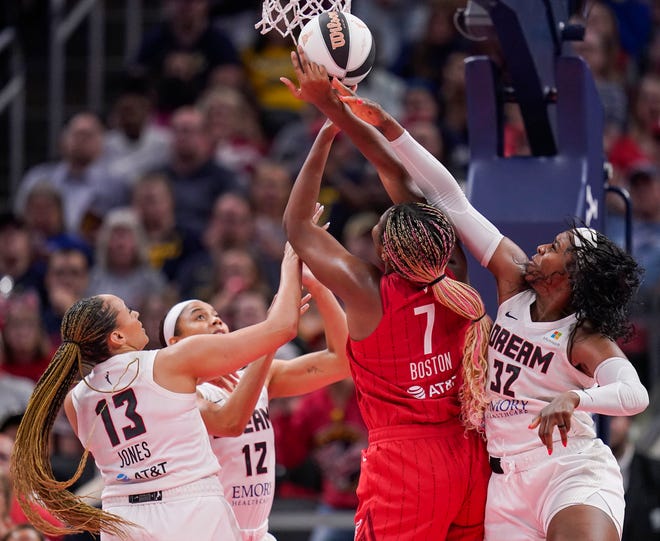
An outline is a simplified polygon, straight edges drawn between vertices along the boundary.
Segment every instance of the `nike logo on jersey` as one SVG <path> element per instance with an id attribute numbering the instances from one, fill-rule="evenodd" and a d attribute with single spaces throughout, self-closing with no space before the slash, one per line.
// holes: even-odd
<path id="1" fill-rule="evenodd" d="M 508 311 L 505 314 L 506 317 L 516 320 L 518 320 L 518 318 L 514 316 Z"/>
<path id="2" fill-rule="evenodd" d="M 111 383 L 109 376 L 109 372 L 106 372 L 105 377 L 106 381 L 111 385 L 112 385 L 112 381 Z"/>

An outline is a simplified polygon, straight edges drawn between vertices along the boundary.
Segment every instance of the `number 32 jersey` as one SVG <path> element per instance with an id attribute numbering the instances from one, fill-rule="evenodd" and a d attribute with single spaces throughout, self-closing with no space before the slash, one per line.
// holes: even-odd
<path id="1" fill-rule="evenodd" d="M 526 290 L 501 303 L 489 339 L 488 357 L 489 367 L 488 387 L 490 402 L 486 410 L 486 431 L 488 452 L 491 456 L 502 457 L 542 446 L 537 430 L 528 428 L 534 417 L 558 395 L 568 390 L 587 389 L 595 385 L 595 380 L 577 369 L 569 361 L 567 351 L 568 340 L 577 321 L 574 314 L 556 321 L 536 322 L 531 319 L 530 308 L 536 297 L 532 290 Z M 574 411 L 569 437 L 595 437 L 594 423 L 589 413 L 582 411 Z M 560 440 L 559 432 L 555 430 L 555 439 Z"/>
<path id="2" fill-rule="evenodd" d="M 218 473 L 219 465 L 211 449 L 208 436 L 196 403 L 196 393 L 175 393 L 160 386 L 153 380 L 153 365 L 158 350 L 133 352 L 117 355 L 95 366 L 91 373 L 73 388 L 72 399 L 77 417 L 79 439 L 91 452 L 101 473 L 104 483 L 102 497 L 119 496 L 163 490 L 180 486 Z"/>

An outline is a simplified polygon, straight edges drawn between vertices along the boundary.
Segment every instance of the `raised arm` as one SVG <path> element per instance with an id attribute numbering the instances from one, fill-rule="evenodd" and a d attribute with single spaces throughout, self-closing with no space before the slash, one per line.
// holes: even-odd
<path id="1" fill-rule="evenodd" d="M 271 398 L 300 395 L 310 392 L 350 376 L 349 362 L 346 353 L 346 344 L 348 337 L 348 331 L 345 313 L 333 293 L 316 279 L 310 271 L 303 269 L 303 284 L 315 300 L 324 325 L 327 348 L 323 350 L 309 353 L 288 361 L 276 360 L 272 364 L 268 391 Z"/>
<path id="2" fill-rule="evenodd" d="M 352 94 L 351 90 L 342 85 L 335 80 L 331 86 L 326 69 L 322 66 L 309 61 L 300 47 L 297 54 L 292 51 L 291 58 L 299 86 L 295 86 L 293 82 L 283 76 L 281 80 L 295 97 L 314 105 L 340 129 L 346 133 L 375 168 L 388 194 L 394 203 L 400 203 L 424 200 L 419 191 L 412 188 L 407 171 L 389 148 L 387 141 L 377 129 L 356 117 L 337 97 L 337 93 Z"/>
<path id="3" fill-rule="evenodd" d="M 197 378 L 210 379 L 239 369 L 258 358 L 269 354 L 296 336 L 298 320 L 301 285 L 301 264 L 297 255 L 292 251 L 285 251 L 282 266 L 280 285 L 266 319 L 262 322 L 225 334 L 191 336 L 159 351 L 156 359 L 159 364 L 164 363 L 166 371 L 174 375 L 187 376 L 191 375 Z"/>
<path id="4" fill-rule="evenodd" d="M 528 260 L 526 254 L 514 243 L 500 233 L 498 229 L 471 205 L 463 191 L 449 171 L 405 130 L 394 118 L 377 104 L 361 97 L 344 93 L 338 99 L 349 106 L 355 115 L 378 129 L 389 142 L 389 146 L 403 164 L 414 182 L 423 193 L 429 203 L 441 208 L 451 219 L 460 238 L 475 258 L 492 272 L 497 280 L 499 303 L 527 287 L 523 279 L 521 264 Z M 354 141 L 359 148 L 359 141 Z"/>

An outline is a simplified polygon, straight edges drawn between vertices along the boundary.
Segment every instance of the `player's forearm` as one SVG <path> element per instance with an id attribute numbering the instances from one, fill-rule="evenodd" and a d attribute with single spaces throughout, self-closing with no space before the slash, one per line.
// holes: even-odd
<path id="1" fill-rule="evenodd" d="M 483 266 L 487 266 L 494 252 L 503 236 L 496 227 L 478 212 L 469 202 L 463 191 L 451 173 L 433 156 L 407 132 L 403 132 L 397 139 L 391 141 L 390 146 L 406 168 L 412 179 L 424 194 L 428 202 L 444 211 L 452 221 L 461 239 Z"/>
<path id="2" fill-rule="evenodd" d="M 316 300 L 318 309 L 324 324 L 326 341 L 329 351 L 334 352 L 340 355 L 344 355 L 348 333 L 346 315 L 334 294 L 328 289 L 322 286 L 314 291 L 310 290 L 314 299 Z"/>
<path id="3" fill-rule="evenodd" d="M 326 164 L 335 134 L 328 126 L 323 126 L 317 136 L 292 188 L 287 205 L 284 212 L 283 223 L 289 239 L 297 250 L 296 242 L 298 235 L 302 231 L 300 227 L 312 226 L 317 227 L 311 222 L 315 211 L 315 203 L 318 199 L 323 172 Z"/>
<path id="4" fill-rule="evenodd" d="M 209 410 L 204 420 L 210 434 L 217 436 L 226 436 L 233 437 L 242 434 L 255 408 L 264 385 L 265 385 L 274 354 L 270 354 L 255 361 L 246 368 L 240 380 L 223 405 L 217 410 Z"/>

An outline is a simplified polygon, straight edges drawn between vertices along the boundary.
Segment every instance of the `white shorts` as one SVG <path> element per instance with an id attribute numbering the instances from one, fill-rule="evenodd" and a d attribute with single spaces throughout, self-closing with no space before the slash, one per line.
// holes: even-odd
<path id="1" fill-rule="evenodd" d="M 560 510 L 573 505 L 590 505 L 598 508 L 610 516 L 621 536 L 625 508 L 623 484 L 619 466 L 610 449 L 599 439 L 570 438 L 566 448 L 555 442 L 552 455 L 548 456 L 546 447 L 542 447 L 517 455 L 512 455 L 501 459 L 501 466 L 504 473 L 492 473 L 489 483 L 485 519 L 485 541 L 541 541 L 546 539 L 546 533 L 551 520 Z"/>
<path id="2" fill-rule="evenodd" d="M 103 498 L 103 509 L 135 523 L 140 527 L 127 530 L 130 541 L 179 541 L 187 539 L 197 541 L 240 541 L 241 537 L 234 514 L 224 496 L 222 488 L 217 477 L 213 476 L 180 487 L 144 494 L 135 495 L 130 498 L 134 500 L 147 500 L 154 499 L 158 501 L 141 501 L 134 503 L 129 503 L 129 495 Z M 100 541 L 122 541 L 117 537 L 101 532 Z"/>
<path id="3" fill-rule="evenodd" d="M 268 521 L 266 520 L 264 524 L 259 528 L 250 530 L 246 529 L 240 529 L 241 536 L 243 541 L 277 541 L 275 537 L 268 532 Z"/>

